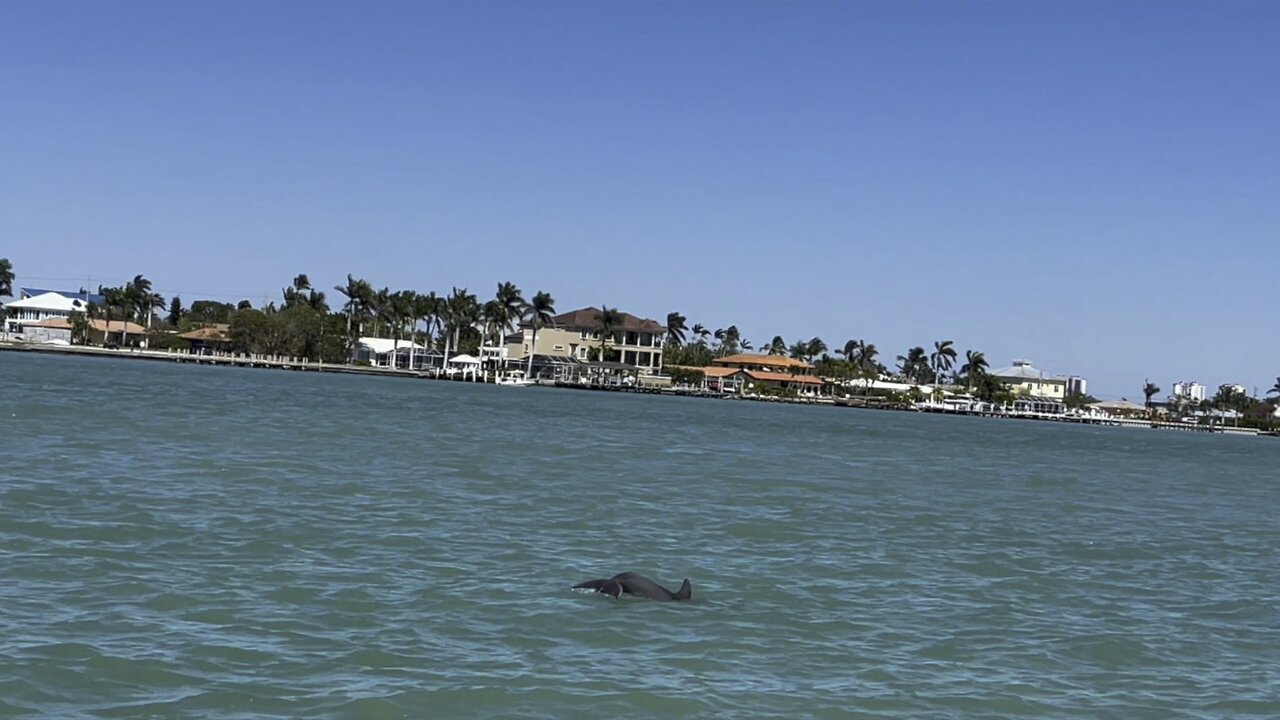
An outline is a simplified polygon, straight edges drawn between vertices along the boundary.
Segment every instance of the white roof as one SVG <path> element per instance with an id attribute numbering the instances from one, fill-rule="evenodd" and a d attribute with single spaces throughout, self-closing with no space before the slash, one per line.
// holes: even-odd
<path id="1" fill-rule="evenodd" d="M 377 354 L 385 354 L 393 352 L 397 344 L 393 339 L 369 337 L 363 337 L 359 339 L 359 344 L 364 347 Z M 422 351 L 426 349 L 423 345 L 415 343 L 411 343 L 403 339 L 398 342 L 398 347 L 401 352 L 407 352 L 411 346 L 417 351 Z"/>
<path id="2" fill-rule="evenodd" d="M 42 294 L 14 301 L 4 306 L 10 308 L 25 308 L 66 312 L 79 311 L 84 311 L 87 306 L 83 300 L 76 298 L 69 298 L 55 292 L 47 292 Z"/>
<path id="3" fill-rule="evenodd" d="M 1090 404 L 1089 406 L 1103 410 L 1132 411 L 1142 411 L 1146 409 L 1144 405 L 1125 400 L 1115 400 L 1111 401 L 1102 401 Z"/>
<path id="4" fill-rule="evenodd" d="M 1003 379 L 1030 380 L 1047 383 L 1066 383 L 1064 378 L 1052 376 L 1032 366 L 1030 361 L 1024 360 L 1014 360 L 1011 367 L 994 370 L 990 374 L 995 377 Z"/>
<path id="5" fill-rule="evenodd" d="M 448 363 L 453 364 L 477 365 L 481 363 L 481 361 L 473 356 L 466 354 L 462 354 L 450 358 Z"/>

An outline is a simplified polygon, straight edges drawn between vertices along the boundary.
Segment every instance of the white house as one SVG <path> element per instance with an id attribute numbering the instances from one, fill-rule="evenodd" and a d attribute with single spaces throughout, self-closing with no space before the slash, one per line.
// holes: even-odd
<path id="1" fill-rule="evenodd" d="M 55 291 L 48 291 L 41 294 L 27 297 L 6 304 L 5 332 L 16 334 L 22 333 L 24 324 L 35 323 L 56 318 L 67 319 L 74 312 L 86 312 L 89 304 L 86 300 L 76 297 L 71 297 Z"/>
<path id="2" fill-rule="evenodd" d="M 356 347 L 356 359 L 366 361 L 375 367 L 382 367 L 419 370 L 440 365 L 441 355 L 439 351 L 429 349 L 419 343 L 412 343 L 406 340 L 395 341 L 387 338 L 360 337 Z"/>

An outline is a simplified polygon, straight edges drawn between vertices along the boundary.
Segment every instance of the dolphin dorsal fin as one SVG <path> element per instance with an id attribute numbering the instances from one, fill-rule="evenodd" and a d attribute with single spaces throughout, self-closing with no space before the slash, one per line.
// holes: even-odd
<path id="1" fill-rule="evenodd" d="M 674 595 L 674 599 L 682 601 L 691 599 L 692 593 L 691 585 L 689 579 L 685 578 L 678 592 Z"/>

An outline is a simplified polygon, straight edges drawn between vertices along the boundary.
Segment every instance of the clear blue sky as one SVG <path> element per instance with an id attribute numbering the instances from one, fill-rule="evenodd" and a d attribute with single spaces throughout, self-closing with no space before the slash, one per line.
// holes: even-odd
<path id="1" fill-rule="evenodd" d="M 1280 258 L 1280 4 L 1259 2 L 1027 3 L 790 3 L 0 2 L 0 255 L 12 259 L 21 285 L 115 284 L 142 272 L 166 297 L 271 300 L 300 271 L 327 289 L 354 273 L 380 286 L 442 292 L 457 284 L 489 296 L 500 279 L 554 294 L 560 310 L 603 303 L 659 320 L 674 309 L 712 328 L 736 324 L 752 342 L 820 336 L 834 349 L 851 337 L 874 341 L 888 364 L 909 346 L 946 338 L 986 352 L 995 368 L 1026 356 L 1049 372 L 1084 374 L 1098 397 L 1138 396 L 1147 376 L 1167 390 L 1179 378 L 1269 388 L 1280 373 L 1280 337 L 1275 326 Z"/>

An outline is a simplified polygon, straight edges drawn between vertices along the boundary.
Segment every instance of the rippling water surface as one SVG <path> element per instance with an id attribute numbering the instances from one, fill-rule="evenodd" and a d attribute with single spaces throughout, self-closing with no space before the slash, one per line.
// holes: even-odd
<path id="1" fill-rule="evenodd" d="M 810 407 L 800 407 L 0 353 L 0 714 L 58 717 L 632 717 L 1171 718 L 1280 717 L 1280 441 Z M 616 601 L 569 591 L 572 583 L 625 570 L 642 572 L 673 588 L 691 578 L 694 602 Z"/>

